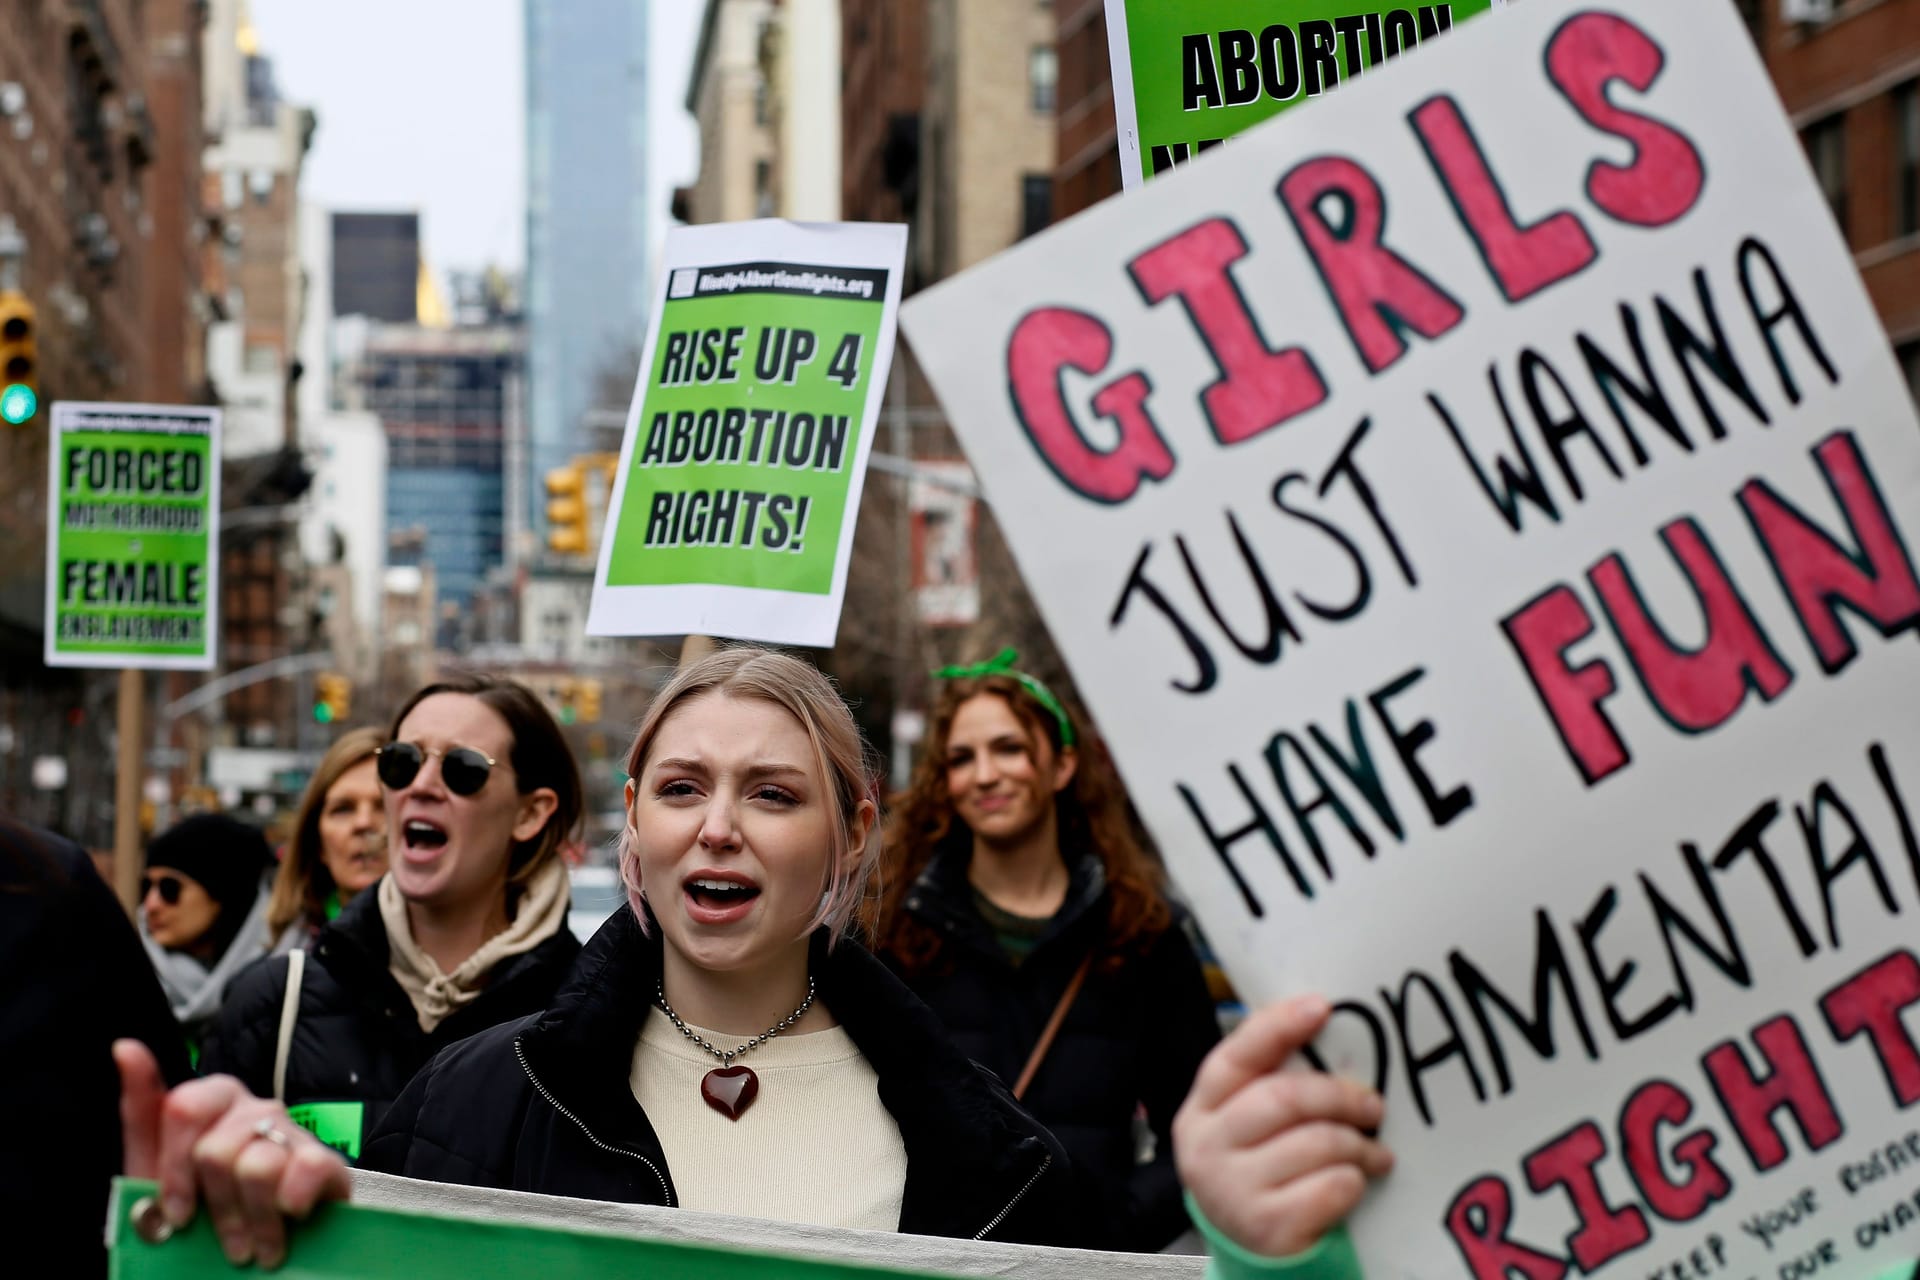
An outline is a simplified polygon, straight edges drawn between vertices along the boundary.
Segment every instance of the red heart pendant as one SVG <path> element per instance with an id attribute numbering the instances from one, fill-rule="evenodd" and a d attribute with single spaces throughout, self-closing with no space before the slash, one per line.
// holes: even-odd
<path id="1" fill-rule="evenodd" d="M 757 1097 L 758 1084 L 756 1074 L 748 1067 L 738 1065 L 710 1070 L 703 1078 L 701 1087 L 702 1097 L 708 1105 L 736 1122 Z"/>

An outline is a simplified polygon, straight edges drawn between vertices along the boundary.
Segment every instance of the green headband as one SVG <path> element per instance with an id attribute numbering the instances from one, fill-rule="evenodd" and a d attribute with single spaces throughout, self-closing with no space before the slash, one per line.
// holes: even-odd
<path id="1" fill-rule="evenodd" d="M 1058 725 L 1061 747 L 1070 748 L 1077 744 L 1071 721 L 1063 705 L 1047 686 L 1029 674 L 1012 668 L 1019 655 L 1013 647 L 1006 647 L 988 661 L 967 666 L 951 665 L 930 672 L 935 678 L 944 680 L 980 678 L 995 675 L 1004 675 L 1016 681 L 1055 718 Z"/>

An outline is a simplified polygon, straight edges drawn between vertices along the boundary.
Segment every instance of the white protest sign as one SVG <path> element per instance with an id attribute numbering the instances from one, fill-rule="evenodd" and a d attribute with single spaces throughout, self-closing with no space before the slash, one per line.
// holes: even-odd
<path id="1" fill-rule="evenodd" d="M 862 483 L 892 356 L 906 237 L 904 226 L 764 221 L 672 228 L 600 549 L 587 630 L 592 635 L 702 634 L 814 646 L 831 646 L 837 628 Z"/>
<path id="2" fill-rule="evenodd" d="M 1920 906 L 1920 643 L 1920 426 L 1851 262 L 1734 9 L 1721 3 L 1531 1 L 1441 40 L 909 303 L 903 321 L 1139 805 L 1239 989 L 1253 1000 L 1318 989 L 1338 1003 L 1316 1057 L 1384 1085 L 1396 1171 L 1371 1190 L 1353 1224 L 1369 1277 L 1863 1276 L 1920 1250 L 1920 961 L 1912 951 Z"/>

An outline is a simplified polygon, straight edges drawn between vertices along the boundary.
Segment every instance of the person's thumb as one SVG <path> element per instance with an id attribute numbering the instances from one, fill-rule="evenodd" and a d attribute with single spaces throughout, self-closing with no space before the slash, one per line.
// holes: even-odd
<path id="1" fill-rule="evenodd" d="M 136 1039 L 119 1039 L 112 1044 L 112 1052 L 121 1080 L 120 1108 L 123 1136 L 123 1172 L 130 1177 L 151 1179 L 158 1177 L 161 1115 L 166 1089 L 157 1061 L 146 1045 Z"/>

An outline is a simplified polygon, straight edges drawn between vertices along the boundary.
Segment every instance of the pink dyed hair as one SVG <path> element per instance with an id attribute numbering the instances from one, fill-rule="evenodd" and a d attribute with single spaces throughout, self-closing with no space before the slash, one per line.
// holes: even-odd
<path id="1" fill-rule="evenodd" d="M 853 847 L 854 820 L 861 802 L 874 799 L 878 777 L 873 757 L 850 713 L 831 681 L 805 660 L 754 645 L 724 648 L 678 670 L 651 702 L 627 754 L 626 773 L 638 784 L 653 744 L 668 716 L 682 704 L 708 693 L 766 702 L 790 714 L 804 728 L 814 751 L 816 765 L 833 798 L 836 821 L 830 824 L 830 858 L 820 907 L 806 927 L 807 933 L 828 926 L 830 947 L 851 928 L 871 942 L 869 927 L 857 914 L 882 846 L 876 820 L 859 849 Z M 619 841 L 619 869 L 630 904 L 644 934 L 649 932 L 629 815 Z"/>

